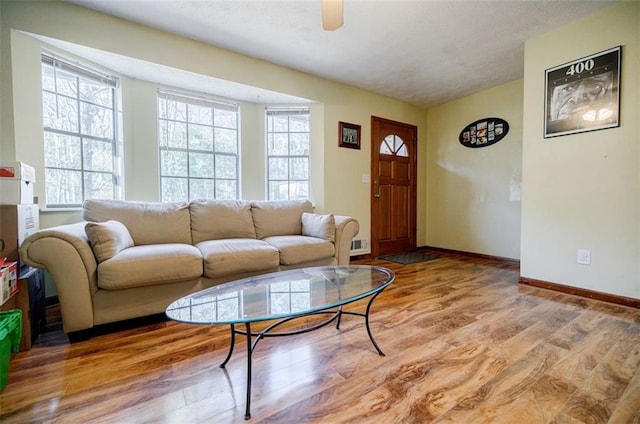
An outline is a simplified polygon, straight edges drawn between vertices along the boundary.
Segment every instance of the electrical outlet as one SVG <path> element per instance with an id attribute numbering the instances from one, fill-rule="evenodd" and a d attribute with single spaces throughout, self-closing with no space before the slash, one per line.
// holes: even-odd
<path id="1" fill-rule="evenodd" d="M 584 249 L 578 249 L 577 254 L 577 264 L 590 265 L 591 263 L 590 250 Z"/>

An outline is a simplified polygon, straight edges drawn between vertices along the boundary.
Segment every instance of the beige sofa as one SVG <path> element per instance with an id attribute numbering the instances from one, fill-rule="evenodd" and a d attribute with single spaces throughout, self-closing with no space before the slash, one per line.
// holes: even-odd
<path id="1" fill-rule="evenodd" d="M 50 271 L 58 295 L 64 331 L 71 336 L 98 325 L 162 313 L 171 301 L 190 293 L 221 283 L 263 273 L 301 267 L 348 264 L 352 239 L 359 231 L 359 223 L 351 217 L 315 214 L 309 201 L 198 201 L 175 203 L 87 200 L 83 206 L 83 222 L 40 230 L 26 239 L 20 247 L 21 258 L 26 264 Z"/>

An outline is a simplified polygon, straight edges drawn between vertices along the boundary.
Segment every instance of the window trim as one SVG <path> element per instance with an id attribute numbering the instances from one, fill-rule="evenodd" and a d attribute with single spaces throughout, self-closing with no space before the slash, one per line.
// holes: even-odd
<path id="1" fill-rule="evenodd" d="M 307 105 L 303 106 L 290 106 L 286 107 L 278 106 L 265 106 L 265 166 L 266 172 L 265 177 L 266 195 L 266 199 L 271 200 L 270 182 L 274 181 L 299 182 L 306 181 L 308 194 L 307 201 L 311 199 L 311 153 L 312 147 L 311 132 L 311 107 Z M 288 151 L 288 155 L 270 155 L 269 150 L 269 135 L 276 132 L 269 131 L 269 116 L 289 116 L 304 115 L 308 116 L 309 129 L 307 133 L 309 137 L 309 150 L 307 155 L 290 155 L 290 142 L 287 147 Z M 309 177 L 305 180 L 295 179 L 291 179 L 291 170 L 288 166 L 288 176 L 287 180 L 272 180 L 270 177 L 270 167 L 269 160 L 272 158 L 285 158 L 289 160 L 293 158 L 306 158 L 308 167 L 307 172 Z M 288 127 L 286 134 L 288 135 L 293 134 Z M 291 199 L 290 192 L 287 192 L 287 199 Z M 301 132 L 292 132 L 296 134 Z"/>
<path id="2" fill-rule="evenodd" d="M 43 136 L 42 152 L 46 152 L 45 138 L 47 133 L 58 135 L 77 137 L 80 141 L 80 168 L 51 167 L 44 165 L 45 174 L 43 211 L 66 211 L 81 210 L 83 201 L 88 199 L 86 191 L 85 179 L 86 173 L 93 173 L 111 175 L 113 191 L 113 199 L 121 199 L 123 194 L 122 180 L 123 181 L 121 158 L 121 114 L 118 107 L 121 103 L 120 82 L 119 78 L 89 65 L 83 64 L 47 50 L 42 50 L 40 75 L 41 81 L 44 73 L 44 66 L 48 66 L 53 69 L 54 77 L 57 70 L 71 74 L 78 80 L 92 81 L 108 87 L 112 90 L 112 97 L 110 107 L 81 99 L 80 92 L 74 97 L 67 95 L 56 90 L 52 91 L 41 85 L 40 93 L 49 93 L 55 96 L 69 99 L 76 103 L 78 114 L 78 128 L 77 132 L 54 128 L 45 126 L 44 117 L 42 122 Z M 48 169 L 65 170 L 80 172 L 81 178 L 80 184 L 82 195 L 81 203 L 55 204 L 48 203 L 46 173 Z M 83 133 L 81 123 L 81 104 L 93 105 L 100 108 L 110 110 L 112 114 L 112 138 L 107 138 Z M 110 144 L 112 149 L 112 171 L 98 171 L 86 169 L 84 161 L 84 140 L 92 140 Z M 44 107 L 44 97 L 41 102 L 41 107 Z"/>

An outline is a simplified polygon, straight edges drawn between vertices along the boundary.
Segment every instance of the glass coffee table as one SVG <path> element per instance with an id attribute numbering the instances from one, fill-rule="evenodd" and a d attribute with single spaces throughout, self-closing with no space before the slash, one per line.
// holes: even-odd
<path id="1" fill-rule="evenodd" d="M 267 337 L 278 337 L 305 333 L 325 326 L 335 321 L 338 330 L 343 315 L 363 316 L 369 338 L 379 355 L 385 356 L 373 337 L 369 324 L 369 313 L 374 300 L 395 278 L 393 272 L 383 267 L 350 265 L 306 268 L 270 273 L 223 284 L 180 298 L 167 307 L 166 314 L 172 320 L 195 324 L 228 324 L 231 329 L 230 347 L 227 356 L 220 367 L 224 368 L 230 359 L 233 352 L 236 334 L 246 335 L 247 344 L 247 382 L 245 420 L 250 418 L 252 354 L 260 340 Z M 328 318 L 322 322 L 288 331 L 276 331 L 278 327 L 294 319 L 315 314 L 328 314 Z M 365 298 L 369 298 L 365 312 L 343 311 L 343 306 Z M 254 322 L 276 321 L 257 333 L 250 328 Z"/>

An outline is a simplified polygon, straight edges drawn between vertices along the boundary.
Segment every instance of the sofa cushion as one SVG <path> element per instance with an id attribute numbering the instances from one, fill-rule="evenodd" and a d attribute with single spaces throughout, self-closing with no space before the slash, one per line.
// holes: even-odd
<path id="1" fill-rule="evenodd" d="M 333 243 L 319 238 L 298 235 L 300 236 L 290 235 L 292 236 L 274 236 L 265 238 L 264 241 L 278 249 L 280 258 L 281 265 L 292 265 L 329 258 L 334 256 L 335 252 L 335 247 Z"/>
<path id="2" fill-rule="evenodd" d="M 197 247 L 201 252 L 204 259 L 204 275 L 209 278 L 213 278 L 225 276 L 236 273 L 277 270 L 279 263 L 278 250 L 269 244 L 259 240 L 244 238 L 246 239 L 229 239 L 205 241 L 197 244 Z"/>
<path id="3" fill-rule="evenodd" d="M 103 289 L 112 290 L 159 284 L 172 283 L 200 277 L 202 273 L 202 256 L 199 250 L 194 246 L 186 244 L 161 244 L 130 247 L 98 265 L 98 286 Z"/>
<path id="4" fill-rule="evenodd" d="M 175 202 L 171 203 L 106 200 L 91 199 L 83 202 L 83 220 L 99 222 L 110 220 L 116 220 L 122 223 L 127 227 L 136 246 L 167 243 L 178 243 L 191 244 L 191 222 L 188 203 L 184 202 Z"/>
<path id="5" fill-rule="evenodd" d="M 302 235 L 319 238 L 333 242 L 335 241 L 335 218 L 333 214 L 323 215 L 312 213 L 305 213 L 302 214 Z"/>
<path id="6" fill-rule="evenodd" d="M 197 200 L 191 202 L 189 206 L 191 217 L 191 234 L 194 245 L 203 241 L 233 238 L 248 238 L 255 239 L 256 237 L 251 211 L 251 203 L 246 201 L 230 200 Z"/>
<path id="7" fill-rule="evenodd" d="M 85 231 L 97 260 L 100 263 L 113 257 L 121 251 L 134 245 L 134 243 L 127 228 L 121 223 L 113 220 L 103 222 L 88 222 L 85 226 Z"/>
<path id="8" fill-rule="evenodd" d="M 285 235 L 302 235 L 302 214 L 305 212 L 311 213 L 314 209 L 310 201 L 255 201 L 251 203 L 251 210 L 257 238 L 262 239 L 266 237 Z"/>

